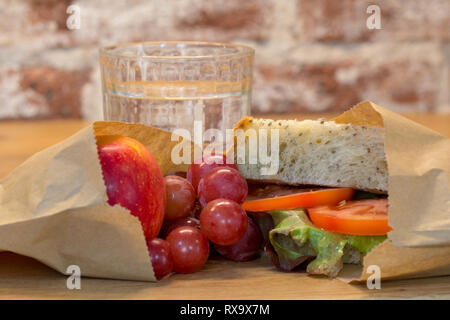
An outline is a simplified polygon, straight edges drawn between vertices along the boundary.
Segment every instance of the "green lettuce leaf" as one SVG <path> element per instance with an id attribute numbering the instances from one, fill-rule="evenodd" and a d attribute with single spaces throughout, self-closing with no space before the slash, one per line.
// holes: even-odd
<path id="1" fill-rule="evenodd" d="M 352 256 L 354 257 L 366 253 L 385 240 L 387 236 L 365 236 L 347 235 L 325 231 L 314 226 L 309 219 L 305 210 L 301 209 L 291 210 L 270 211 L 269 214 L 273 217 L 275 228 L 270 231 L 269 236 L 270 243 L 278 258 L 279 267 L 284 270 L 289 271 L 312 257 L 316 257 L 308 265 L 306 271 L 311 274 L 320 274 L 335 277 L 343 267 L 343 263 L 348 255 L 350 261 Z"/>

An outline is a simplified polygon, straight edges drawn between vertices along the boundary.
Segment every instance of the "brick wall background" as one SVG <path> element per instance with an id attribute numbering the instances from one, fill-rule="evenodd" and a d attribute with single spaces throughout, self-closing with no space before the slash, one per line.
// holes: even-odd
<path id="1" fill-rule="evenodd" d="M 450 71 L 450 0 L 373 1 L 355 0 L 139 0 L 126 1 L 106 0 L 0 0 L 0 119 L 73 117 L 77 118 L 98 119 L 102 117 L 102 102 L 97 50 L 99 46 L 123 42 L 145 40 L 193 40 L 234 42 L 249 45 L 256 49 L 252 113 L 266 113 L 340 111 L 362 100 L 369 99 L 383 106 L 402 112 L 450 112 Z M 72 3 L 79 5 L 81 12 L 81 29 L 69 31 L 66 26 L 67 8 Z M 366 26 L 367 8 L 372 3 L 381 7 L 381 30 L 369 30 Z"/>

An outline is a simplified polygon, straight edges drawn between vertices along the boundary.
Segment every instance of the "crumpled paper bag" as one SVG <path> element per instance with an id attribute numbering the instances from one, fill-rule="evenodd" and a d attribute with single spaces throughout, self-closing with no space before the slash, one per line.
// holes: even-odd
<path id="1" fill-rule="evenodd" d="M 382 279 L 409 278 L 444 275 L 450 275 L 450 139 L 371 102 L 365 101 L 355 106 L 335 119 L 336 122 L 373 126 L 381 126 L 385 128 L 384 147 L 388 165 L 389 224 L 393 229 L 388 235 L 388 239 L 370 252 L 364 257 L 362 269 L 346 266 L 340 276 L 344 281 L 366 280 L 372 273 L 366 269 L 373 264 L 380 268 Z"/>
<path id="2" fill-rule="evenodd" d="M 171 151 L 177 141 L 171 141 L 171 133 L 143 125 L 114 122 L 96 122 L 65 140 L 34 155 L 10 173 L 0 184 L 0 251 L 9 251 L 34 258 L 62 273 L 71 265 L 80 266 L 81 276 L 118 279 L 156 281 L 153 272 L 144 236 L 139 220 L 130 214 L 128 210 L 117 205 L 113 207 L 107 204 L 107 196 L 97 152 L 96 135 L 116 134 L 133 138 L 144 144 L 154 154 L 164 175 L 172 171 L 187 170 L 187 165 L 175 165 L 170 161 Z"/>

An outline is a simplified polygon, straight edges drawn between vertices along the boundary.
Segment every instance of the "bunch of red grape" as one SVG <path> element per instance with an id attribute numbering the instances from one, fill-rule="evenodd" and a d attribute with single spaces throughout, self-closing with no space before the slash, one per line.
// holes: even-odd
<path id="1" fill-rule="evenodd" d="M 165 177 L 167 200 L 164 223 L 158 238 L 147 241 L 152 263 L 156 278 L 160 279 L 172 272 L 183 273 L 193 273 L 200 269 L 206 262 L 210 254 L 210 243 L 219 254 L 234 261 L 248 261 L 257 257 L 263 238 L 258 226 L 247 215 L 241 205 L 247 197 L 248 189 L 246 179 L 238 172 L 236 164 L 226 164 L 226 155 L 211 155 L 203 157 L 201 163 L 191 165 L 187 173 L 187 179 L 179 175 L 170 175 Z"/>

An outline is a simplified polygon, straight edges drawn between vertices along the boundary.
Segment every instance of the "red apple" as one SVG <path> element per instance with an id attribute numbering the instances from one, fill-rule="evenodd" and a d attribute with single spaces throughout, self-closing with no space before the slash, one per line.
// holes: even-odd
<path id="1" fill-rule="evenodd" d="M 108 204 L 113 205 L 118 204 L 129 210 L 132 215 L 138 217 L 142 225 L 146 239 L 152 239 L 157 237 L 162 225 L 164 217 L 164 212 L 166 205 L 166 193 L 164 181 L 160 168 L 156 160 L 149 150 L 139 142 L 131 138 L 119 136 L 99 136 L 97 139 L 98 151 L 108 198 Z"/>

